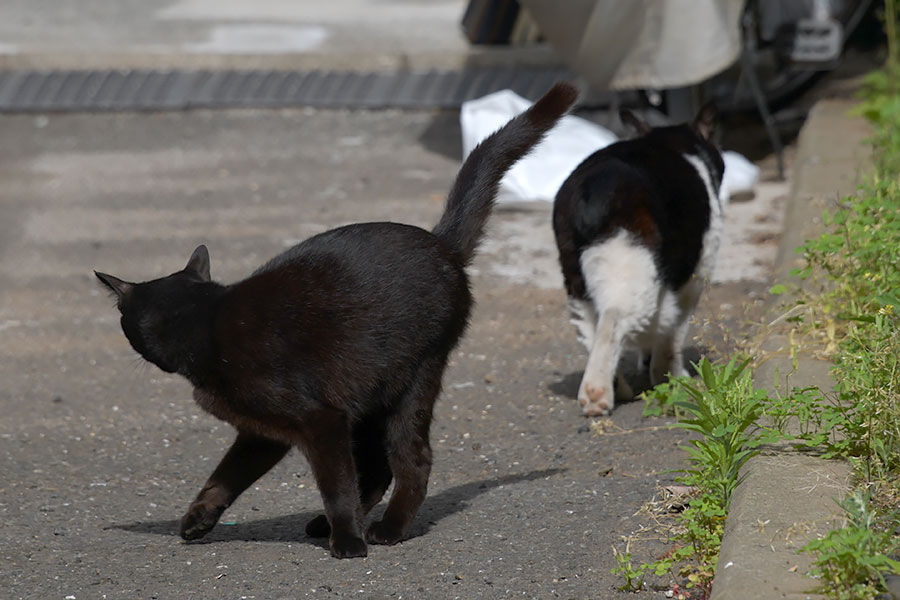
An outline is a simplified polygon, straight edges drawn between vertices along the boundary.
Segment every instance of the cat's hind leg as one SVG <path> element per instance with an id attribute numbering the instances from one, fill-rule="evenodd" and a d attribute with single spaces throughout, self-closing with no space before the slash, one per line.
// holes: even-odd
<path id="1" fill-rule="evenodd" d="M 239 432 L 236 439 L 181 520 L 180 527 L 180 536 L 186 540 L 193 540 L 203 537 L 214 527 L 223 512 L 242 492 L 283 458 L 290 448 L 289 445 L 259 436 Z"/>
<path id="2" fill-rule="evenodd" d="M 597 311 L 590 301 L 569 296 L 568 301 L 570 316 L 570 322 L 575 326 L 578 341 L 582 343 L 590 353 L 593 347 L 598 321 Z M 634 391 L 624 376 L 622 369 L 617 369 L 615 385 L 615 399 L 629 399 L 634 397 Z"/>
<path id="3" fill-rule="evenodd" d="M 598 319 L 597 311 L 590 300 L 578 298 L 570 295 L 568 298 L 568 307 L 570 315 L 570 322 L 575 326 L 578 341 L 582 343 L 589 352 L 593 346 L 595 330 L 597 325 Z"/>
<path id="4" fill-rule="evenodd" d="M 581 267 L 586 286 L 595 306 L 598 318 L 588 359 L 578 393 L 578 399 L 585 416 L 609 415 L 615 406 L 616 393 L 613 381 L 618 375 L 621 388 L 620 397 L 629 391 L 618 369 L 623 343 L 627 337 L 643 331 L 652 326 L 659 301 L 659 285 L 656 267 L 650 252 L 636 241 L 626 231 L 622 232 L 584 251 L 581 257 Z"/>
<path id="5" fill-rule="evenodd" d="M 382 499 L 392 480 L 392 475 L 385 448 L 385 433 L 383 423 L 377 425 L 370 422 L 366 422 L 357 427 L 353 434 L 353 454 L 356 467 L 362 512 L 363 516 L 367 515 Z M 318 515 L 306 525 L 306 533 L 312 537 L 329 537 L 331 530 L 326 515 Z"/>
<path id="6" fill-rule="evenodd" d="M 367 546 L 361 535 L 362 512 L 360 502 L 356 471 L 352 450 L 351 433 L 347 417 L 340 411 L 330 408 L 322 408 L 304 416 L 303 447 L 321 494 L 330 531 L 330 546 L 332 555 L 337 558 L 363 557 L 367 555 Z"/>
<path id="7" fill-rule="evenodd" d="M 446 357 L 425 361 L 420 368 L 412 385 L 401 400 L 397 412 L 388 417 L 386 435 L 388 459 L 395 483 L 388 505 L 380 521 L 372 522 L 367 532 L 367 539 L 370 543 L 383 544 L 395 544 L 404 538 L 413 519 L 425 498 L 432 462 L 432 452 L 429 439 L 429 433 L 434 403 L 440 391 L 442 374 L 446 363 Z"/>
<path id="8" fill-rule="evenodd" d="M 683 376 L 688 374 L 684 366 L 683 349 L 689 328 L 689 322 L 699 300 L 704 284 L 701 279 L 694 277 L 676 292 L 668 292 L 668 297 L 661 304 L 661 311 L 672 313 L 661 317 L 662 322 L 655 341 L 650 364 L 650 377 L 652 385 L 656 385 L 666 380 L 666 375 Z"/>
<path id="9" fill-rule="evenodd" d="M 634 398 L 635 394 L 631 386 L 625 377 L 623 371 L 620 366 L 618 369 L 617 367 L 615 386 L 615 398 L 618 400 L 629 400 Z"/>
<path id="10" fill-rule="evenodd" d="M 387 453 L 384 427 L 362 427 L 363 431 L 354 434 L 354 455 L 357 467 L 361 503 L 363 515 L 367 515 L 381 500 L 391 483 L 393 476 Z"/>
<path id="11" fill-rule="evenodd" d="M 615 403 L 613 379 L 621 350 L 623 331 L 616 325 L 619 319 L 617 310 L 610 308 L 601 313 L 594 335 L 594 342 L 589 355 L 578 393 L 579 402 L 585 415 L 590 416 L 608 415 L 612 410 Z"/>

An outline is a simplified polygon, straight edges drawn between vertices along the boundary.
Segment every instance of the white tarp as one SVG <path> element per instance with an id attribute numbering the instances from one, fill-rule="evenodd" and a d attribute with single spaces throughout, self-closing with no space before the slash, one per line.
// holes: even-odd
<path id="1" fill-rule="evenodd" d="M 617 137 L 613 132 L 579 117 L 566 114 L 548 135 L 543 142 L 511 169 L 502 180 L 497 202 L 533 201 L 538 200 L 553 201 L 559 188 L 571 172 L 588 156 L 597 150 L 616 141 Z M 477 144 L 511 119 L 531 106 L 531 102 L 508 89 L 490 94 L 481 98 L 464 102 L 460 113 L 463 159 L 467 156 Z"/>
<path id="2" fill-rule="evenodd" d="M 553 201 L 559 188 L 572 171 L 589 155 L 602 148 L 617 141 L 617 136 L 612 132 L 583 118 L 567 115 L 560 122 L 532 152 L 513 166 L 501 182 L 497 202 Z M 467 156 L 477 144 L 512 118 L 527 109 L 532 103 L 509 90 L 503 90 L 462 104 L 460 115 L 463 157 Z M 730 151 L 723 153 L 726 168 L 719 196 L 726 200 L 733 194 L 752 190 L 758 180 L 760 169 L 739 154 Z"/>
<path id="3" fill-rule="evenodd" d="M 570 67 L 595 90 L 656 89 L 684 87 L 698 83 L 725 69 L 737 59 L 741 46 L 740 19 L 745 0 L 520 0 L 533 16 L 543 34 Z"/>

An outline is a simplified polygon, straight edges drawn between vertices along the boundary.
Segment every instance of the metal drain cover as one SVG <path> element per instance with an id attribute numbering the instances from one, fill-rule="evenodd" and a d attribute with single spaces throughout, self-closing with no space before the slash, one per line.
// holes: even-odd
<path id="1" fill-rule="evenodd" d="M 562 68 L 474 68 L 457 71 L 358 72 L 336 71 L 220 70 L 136 70 L 0 71 L 0 108 L 1 112 L 172 110 L 196 108 L 285 107 L 307 106 L 329 108 L 457 108 L 465 101 L 508 87 L 527 99 L 536 99 L 557 80 L 574 78 L 572 73 Z"/>

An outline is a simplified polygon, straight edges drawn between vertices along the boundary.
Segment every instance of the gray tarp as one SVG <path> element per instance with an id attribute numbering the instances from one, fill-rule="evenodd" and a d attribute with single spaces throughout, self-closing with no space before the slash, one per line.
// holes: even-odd
<path id="1" fill-rule="evenodd" d="M 700 82 L 730 66 L 738 57 L 741 45 L 740 20 L 744 0 L 520 0 L 529 10 L 545 36 L 571 68 L 594 89 L 658 89 L 682 87 Z"/>

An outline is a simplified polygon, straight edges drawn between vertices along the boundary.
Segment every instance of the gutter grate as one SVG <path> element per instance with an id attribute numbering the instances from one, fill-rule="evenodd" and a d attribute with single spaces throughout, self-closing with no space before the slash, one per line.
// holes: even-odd
<path id="1" fill-rule="evenodd" d="M 472 68 L 452 71 L 360 72 L 334 71 L 224 70 L 146 70 L 0 71 L 0 112 L 53 112 L 169 110 L 200 108 L 312 107 L 335 108 L 457 108 L 464 102 L 507 87 L 533 101 L 556 80 L 574 78 L 572 73 L 562 68 Z"/>

